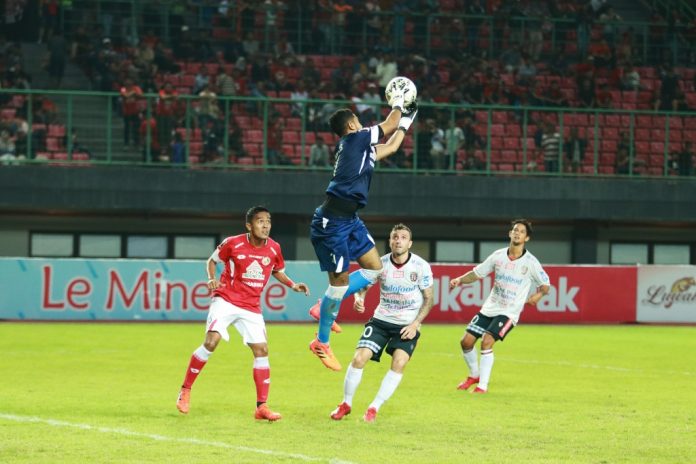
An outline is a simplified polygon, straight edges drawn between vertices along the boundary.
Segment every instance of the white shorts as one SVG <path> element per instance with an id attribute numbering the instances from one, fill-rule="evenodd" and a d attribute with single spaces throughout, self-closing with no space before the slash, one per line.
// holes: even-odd
<path id="1" fill-rule="evenodd" d="M 238 307 L 219 297 L 214 297 L 209 308 L 206 329 L 206 333 L 210 331 L 218 332 L 225 341 L 229 341 L 230 337 L 227 329 L 230 324 L 233 324 L 242 337 L 244 344 L 255 343 L 267 343 L 265 324 L 262 314 L 252 312 Z"/>

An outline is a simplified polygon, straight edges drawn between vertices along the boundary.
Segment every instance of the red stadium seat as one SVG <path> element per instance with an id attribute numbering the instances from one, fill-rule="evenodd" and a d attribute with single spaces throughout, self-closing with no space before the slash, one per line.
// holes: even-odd
<path id="1" fill-rule="evenodd" d="M 291 130 L 286 130 L 284 131 L 283 132 L 283 139 L 282 139 L 284 143 L 293 144 L 299 144 L 300 142 L 300 135 L 297 131 Z"/>
<path id="2" fill-rule="evenodd" d="M 62 149 L 62 145 L 60 140 L 59 138 L 51 137 L 47 137 L 46 140 L 46 147 L 48 151 L 54 152 L 59 151 Z"/>
<path id="3" fill-rule="evenodd" d="M 651 153 L 658 154 L 664 153 L 665 146 L 664 142 L 651 142 L 650 147 Z"/>
<path id="4" fill-rule="evenodd" d="M 652 128 L 653 126 L 652 116 L 643 115 L 639 115 L 635 118 L 636 122 L 636 127 L 645 128 Z"/>
<path id="5" fill-rule="evenodd" d="M 48 128 L 48 134 L 46 134 L 50 137 L 64 137 L 66 133 L 66 130 L 64 126 L 60 125 L 49 125 Z"/>

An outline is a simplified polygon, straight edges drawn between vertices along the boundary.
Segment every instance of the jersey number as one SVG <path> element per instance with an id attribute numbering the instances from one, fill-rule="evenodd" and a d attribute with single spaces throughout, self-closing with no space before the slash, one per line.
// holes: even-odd
<path id="1" fill-rule="evenodd" d="M 362 338 L 370 338 L 372 334 L 373 330 L 373 327 L 371 326 L 367 326 L 364 331 L 362 336 L 364 337 Z"/>

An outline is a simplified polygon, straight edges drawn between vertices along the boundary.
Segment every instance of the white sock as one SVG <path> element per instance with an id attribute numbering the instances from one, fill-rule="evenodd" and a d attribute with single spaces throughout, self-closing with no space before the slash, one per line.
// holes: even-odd
<path id="1" fill-rule="evenodd" d="M 379 390 L 375 398 L 369 407 L 373 407 L 378 410 L 384 402 L 390 398 L 398 386 L 403 376 L 403 374 L 389 370 L 386 374 L 382 382 Z"/>
<path id="2" fill-rule="evenodd" d="M 474 346 L 471 350 L 467 351 L 463 351 L 463 356 L 469 370 L 469 376 L 475 378 L 479 377 L 479 367 L 478 362 L 477 351 Z"/>
<path id="3" fill-rule="evenodd" d="M 482 350 L 480 360 L 480 379 L 477 387 L 487 391 L 492 369 L 494 362 L 494 356 L 492 348 L 491 350 Z"/>
<path id="4" fill-rule="evenodd" d="M 344 383 L 344 402 L 351 406 L 353 397 L 361 381 L 363 369 L 354 368 L 352 364 L 347 367 Z"/>
<path id="5" fill-rule="evenodd" d="M 253 363 L 253 368 L 256 369 L 269 369 L 270 367 L 269 359 L 266 355 L 266 357 L 255 357 Z"/>
<path id="6" fill-rule="evenodd" d="M 213 352 L 209 351 L 202 345 L 196 349 L 193 353 L 194 357 L 195 356 L 202 361 L 208 361 Z"/>

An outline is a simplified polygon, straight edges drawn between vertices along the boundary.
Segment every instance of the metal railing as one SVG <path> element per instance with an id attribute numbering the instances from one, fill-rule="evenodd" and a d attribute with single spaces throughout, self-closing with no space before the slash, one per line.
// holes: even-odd
<path id="1" fill-rule="evenodd" d="M 32 163 L 79 165 L 131 165 L 223 169 L 331 169 L 327 166 L 310 165 L 309 152 L 320 136 L 332 150 L 338 138 L 330 132 L 325 119 L 317 116 L 341 107 L 353 107 L 353 101 L 303 100 L 268 98 L 218 97 L 212 103 L 198 96 L 179 95 L 169 113 L 164 110 L 156 94 L 145 94 L 138 103 L 139 113 L 129 120 L 123 113 L 123 103 L 118 93 L 19 90 L 0 90 L 0 98 L 6 102 L 0 114 L 0 128 L 15 141 L 14 156 L 0 157 L 4 165 Z M 693 150 L 687 163 L 688 142 L 696 147 L 696 112 L 660 112 L 641 110 L 595 109 L 440 104 L 422 103 L 418 118 L 399 153 L 385 160 L 378 168 L 385 171 L 421 173 L 499 175 L 650 176 L 693 175 Z M 544 149 L 541 128 L 548 125 L 546 136 L 559 138 L 557 156 Z M 365 105 L 374 109 L 373 114 L 360 113 L 365 123 L 379 122 L 388 109 L 378 105 Z M 584 148 L 570 144 L 571 129 L 576 130 Z M 465 138 L 458 137 L 455 127 L 464 129 Z M 209 113 L 205 103 L 218 108 Z M 627 160 L 624 166 L 618 161 L 624 154 Z"/>

